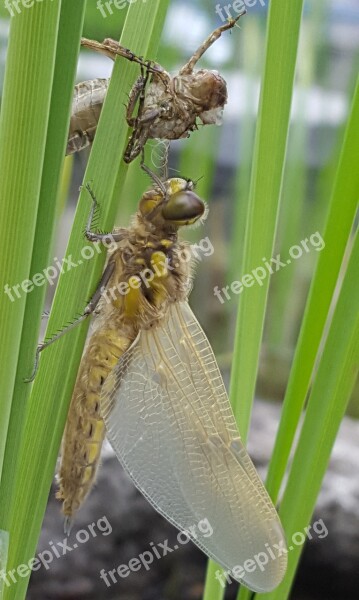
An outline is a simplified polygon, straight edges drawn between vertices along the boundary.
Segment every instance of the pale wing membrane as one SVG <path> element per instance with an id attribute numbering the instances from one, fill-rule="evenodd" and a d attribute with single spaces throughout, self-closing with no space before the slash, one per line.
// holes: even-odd
<path id="1" fill-rule="evenodd" d="M 186 302 L 171 305 L 160 326 L 142 332 L 106 380 L 102 402 L 102 412 L 106 425 L 109 439 L 118 457 L 140 490 L 160 513 L 180 529 L 188 531 L 191 538 L 206 554 L 231 571 L 261 553 L 267 554 L 267 564 L 235 576 L 254 591 L 269 591 L 278 585 L 282 579 L 286 568 L 286 557 L 284 553 L 277 558 L 278 546 L 283 546 L 284 538 L 279 519 L 263 485 L 241 441 L 222 379 L 208 340 Z M 203 525 L 208 521 L 214 533 Z M 266 562 L 266 558 L 262 555 L 258 561 Z"/>

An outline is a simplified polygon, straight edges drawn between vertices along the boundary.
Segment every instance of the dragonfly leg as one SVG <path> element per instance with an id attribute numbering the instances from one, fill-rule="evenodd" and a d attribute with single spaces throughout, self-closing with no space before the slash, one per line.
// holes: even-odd
<path id="1" fill-rule="evenodd" d="M 106 245 L 112 242 L 120 242 L 123 238 L 125 229 L 120 229 L 117 231 L 110 233 L 99 233 L 91 231 L 92 225 L 93 220 L 95 211 L 98 206 L 98 203 L 94 193 L 90 185 L 90 183 L 86 183 L 85 188 L 88 192 L 92 200 L 92 205 L 86 226 L 85 232 L 85 236 L 88 241 L 95 242 L 99 241 Z"/>
<path id="2" fill-rule="evenodd" d="M 143 114 L 146 95 L 145 91 L 150 74 L 150 61 L 146 65 L 146 73 L 141 65 L 141 75 L 134 84 L 130 94 L 129 104 L 127 108 L 127 121 L 129 125 L 133 127 L 133 131 L 124 154 L 124 162 L 129 163 L 137 157 L 147 141 L 149 134 L 149 126 L 143 127 L 144 124 L 149 124 L 161 114 L 162 109 L 152 109 L 145 115 Z M 137 102 L 139 103 L 136 117 L 132 117 Z"/>
<path id="3" fill-rule="evenodd" d="M 134 129 L 131 135 L 127 146 L 124 155 L 124 160 L 127 164 L 131 163 L 134 159 L 138 157 L 146 143 L 148 139 L 149 135 L 149 127 L 138 127 Z"/>
<path id="4" fill-rule="evenodd" d="M 137 103 L 141 95 L 144 91 L 145 86 L 147 81 L 145 77 L 141 74 L 136 81 L 131 90 L 129 97 L 129 102 L 127 106 L 126 113 L 126 119 L 129 126 L 134 127 L 136 123 L 136 117 L 132 117 Z"/>
<path id="5" fill-rule="evenodd" d="M 180 75 L 188 74 L 192 73 L 194 68 L 196 64 L 203 55 L 214 42 L 221 36 L 223 32 L 233 28 L 241 17 L 246 13 L 246 8 L 234 19 L 229 17 L 228 22 L 214 30 L 196 51 L 186 64 L 184 65 L 180 71 Z"/>
<path id="6" fill-rule="evenodd" d="M 49 340 L 41 343 L 37 346 L 33 370 L 31 376 L 23 381 L 29 383 L 33 381 L 36 375 L 38 369 L 40 354 L 43 350 L 51 345 L 89 317 L 94 312 L 104 290 L 113 272 L 115 266 L 113 262 L 109 262 L 106 267 L 99 283 L 91 299 L 85 308 L 83 314 L 74 321 L 74 322 L 67 326 Z"/>
<path id="7" fill-rule="evenodd" d="M 144 61 L 143 58 L 136 55 L 128 49 L 122 46 L 116 41 L 110 38 L 107 38 L 101 43 L 95 40 L 90 40 L 86 38 L 81 38 L 81 46 L 101 53 L 113 60 L 115 60 L 116 56 L 120 56 L 132 62 L 134 62 L 148 69 L 152 72 L 157 73 L 163 69 L 153 61 Z"/>
<path id="8" fill-rule="evenodd" d="M 124 161 L 128 163 L 132 162 L 141 152 L 147 141 L 149 136 L 150 128 L 151 123 L 161 114 L 162 110 L 161 108 L 151 110 L 144 116 L 145 91 L 150 72 L 148 67 L 144 75 L 144 70 L 141 66 L 141 76 L 137 81 L 131 91 L 127 115 L 127 122 L 134 128 L 124 154 Z M 137 100 L 139 104 L 137 114 L 134 118 L 132 116 Z"/>
<path id="9" fill-rule="evenodd" d="M 159 188 L 163 194 L 164 198 L 165 197 L 167 193 L 164 185 L 161 179 L 148 167 L 144 164 L 144 149 L 142 149 L 141 157 L 141 161 L 140 165 L 142 169 L 152 180 Z"/>

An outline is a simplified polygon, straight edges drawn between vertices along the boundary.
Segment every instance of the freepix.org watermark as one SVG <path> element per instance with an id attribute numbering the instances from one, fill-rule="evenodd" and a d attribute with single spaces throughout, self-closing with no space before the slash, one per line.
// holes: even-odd
<path id="1" fill-rule="evenodd" d="M 115 568 L 107 572 L 103 568 L 100 572 L 100 577 L 108 587 L 119 582 L 119 578 L 127 578 L 132 573 L 140 571 L 143 567 L 147 572 L 150 568 L 150 565 L 154 562 L 155 558 L 158 560 L 177 550 L 182 545 L 184 545 L 191 541 L 190 535 L 196 539 L 198 531 L 206 538 L 213 535 L 213 530 L 207 518 L 204 518 L 195 525 L 191 526 L 186 530 L 180 531 L 177 535 L 177 543 L 172 547 L 169 546 L 168 539 L 156 544 L 152 542 L 149 543 L 150 548 L 132 559 L 126 564 L 122 564 Z"/>
<path id="2" fill-rule="evenodd" d="M 47 2 L 51 2 L 54 0 L 4 0 L 4 5 L 10 14 L 11 18 L 22 12 L 22 8 L 32 8 L 36 3 Z"/>
<path id="3" fill-rule="evenodd" d="M 230 284 L 220 289 L 215 285 L 213 293 L 223 305 L 226 300 L 231 300 L 231 294 L 237 295 L 243 292 L 244 288 L 249 288 L 257 284 L 263 287 L 263 282 L 267 277 L 291 264 L 293 260 L 297 260 L 302 257 L 305 253 L 309 253 L 313 247 L 318 252 L 322 250 L 325 246 L 325 242 L 319 232 L 314 232 L 310 237 L 303 240 L 297 245 L 293 245 L 289 250 L 289 258 L 283 261 L 280 254 L 269 259 L 263 258 L 264 266 L 258 266 L 249 273 L 243 275 L 241 280 L 235 280 Z"/>
<path id="4" fill-rule="evenodd" d="M 12 303 L 21 297 L 23 293 L 27 293 L 32 292 L 35 286 L 41 287 L 46 283 L 54 285 L 59 274 L 67 273 L 74 268 L 82 265 L 84 261 L 92 259 L 96 253 L 100 254 L 104 245 L 108 251 L 117 250 L 118 244 L 110 233 L 101 241 L 96 241 L 90 245 L 84 246 L 81 250 L 81 259 L 74 261 L 71 254 L 64 258 L 60 261 L 56 256 L 53 260 L 54 264 L 48 267 L 41 272 L 33 275 L 31 279 L 26 279 L 22 283 L 10 286 L 8 283 L 4 287 L 4 292 Z M 141 287 L 142 283 L 148 288 L 150 286 L 149 282 L 153 280 L 156 275 L 159 276 L 174 270 L 179 264 L 172 265 L 166 257 L 164 261 L 153 265 L 153 269 L 146 268 L 141 271 L 138 276 L 134 276 L 130 278 L 129 282 L 123 282 L 112 288 L 102 290 L 104 299 L 110 304 L 119 295 L 125 295 L 129 292 L 131 288 L 137 288 Z M 199 242 L 182 249 L 179 253 L 178 257 L 179 263 L 184 262 L 189 262 L 193 259 L 198 262 L 201 261 L 203 256 L 206 257 L 213 255 L 214 248 L 209 238 L 201 238 Z"/>
<path id="5" fill-rule="evenodd" d="M 75 262 L 71 254 L 61 260 L 56 257 L 53 258 L 54 264 L 49 266 L 39 273 L 34 274 L 31 279 L 25 279 L 22 283 L 10 286 L 8 283 L 4 287 L 4 292 L 12 302 L 21 297 L 23 293 L 27 294 L 33 290 L 35 286 L 40 287 L 47 283 L 53 286 L 59 274 L 65 273 L 83 264 L 84 261 L 92 259 L 96 252 L 100 254 L 104 245 L 109 251 L 117 246 L 116 242 L 111 238 L 111 234 L 108 234 L 108 241 L 101 242 L 97 241 L 90 245 L 84 246 L 81 250 L 81 259 Z"/>
<path id="6" fill-rule="evenodd" d="M 100 12 L 104 19 L 109 15 L 114 15 L 114 10 L 112 9 L 121 10 L 126 9 L 129 5 L 137 2 L 137 0 L 97 0 L 96 7 Z M 142 0 L 143 4 L 147 2 L 147 0 Z"/>
<path id="7" fill-rule="evenodd" d="M 258 2 L 262 7 L 266 6 L 266 0 L 235 0 L 231 3 L 221 5 L 221 3 L 216 4 L 215 11 L 220 17 L 223 22 L 227 21 L 229 19 L 234 18 L 240 14 L 246 8 L 253 8 Z"/>
<path id="8" fill-rule="evenodd" d="M 236 565 L 231 571 L 227 570 L 216 570 L 215 577 L 223 588 L 232 583 L 232 577 L 238 579 L 244 579 L 246 573 L 252 573 L 259 568 L 263 573 L 270 560 L 275 560 L 279 557 L 292 551 L 297 546 L 301 546 L 305 543 L 306 539 L 313 540 L 313 532 L 320 540 L 328 536 L 328 530 L 322 518 L 312 524 L 304 528 L 304 532 L 300 531 L 293 534 L 288 548 L 285 547 L 284 542 L 271 546 L 266 542 L 265 549 L 252 557 L 247 559 L 242 565 Z"/>
<path id="9" fill-rule="evenodd" d="M 188 263 L 194 260 L 198 262 L 202 260 L 202 256 L 206 257 L 211 256 L 214 252 L 214 248 L 209 238 L 207 237 L 202 239 L 197 243 L 184 247 L 178 252 L 177 257 L 178 262 L 172 264 L 168 256 L 163 255 L 161 260 L 152 263 L 152 268 L 145 268 L 137 275 L 133 275 L 126 281 L 120 281 L 117 285 L 110 287 L 105 287 L 101 289 L 102 298 L 109 304 L 116 300 L 119 296 L 124 296 L 128 294 L 131 289 L 138 289 L 144 285 L 148 290 L 151 286 L 151 283 L 155 277 L 166 277 L 171 272 L 175 270 L 182 263 Z"/>
<path id="10" fill-rule="evenodd" d="M 91 537 L 96 538 L 99 533 L 104 536 L 112 534 L 112 526 L 105 515 L 89 525 L 85 529 L 81 529 L 76 532 L 74 544 L 68 545 L 68 538 L 64 538 L 62 542 L 57 542 L 49 541 L 50 548 L 41 552 L 27 563 L 22 564 L 6 573 L 5 569 L 0 571 L 0 577 L 5 583 L 7 587 L 17 583 L 19 577 L 23 578 L 29 576 L 32 571 L 37 571 L 44 567 L 47 571 L 53 562 L 54 558 L 59 559 L 73 551 L 81 544 L 87 543 Z"/>

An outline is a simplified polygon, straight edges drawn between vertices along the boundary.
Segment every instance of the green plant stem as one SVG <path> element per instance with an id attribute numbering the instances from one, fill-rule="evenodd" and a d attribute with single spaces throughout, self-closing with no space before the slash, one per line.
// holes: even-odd
<path id="1" fill-rule="evenodd" d="M 12 291 L 13 301 L 5 293 L 5 286 L 19 285 L 28 279 L 31 265 L 32 249 L 35 233 L 37 208 L 39 200 L 51 96 L 60 6 L 58 2 L 51 3 L 45 2 L 12 18 L 11 23 L 0 122 L 0 241 L 1 245 L 0 260 L 0 312 L 2 320 L 2 336 L 0 368 L 2 387 L 2 404 L 0 418 L 0 478 L 2 473 L 7 433 L 11 408 L 26 300 L 26 294 L 22 292 L 19 299 Z"/>
<path id="2" fill-rule="evenodd" d="M 63 0 L 60 17 L 58 43 L 55 66 L 45 153 L 35 235 L 35 239 L 30 271 L 30 279 L 36 274 L 41 273 L 53 262 L 50 256 L 57 209 L 57 191 L 59 186 L 67 139 L 70 106 L 72 102 L 72 94 L 77 64 L 77 57 L 83 22 L 85 2 L 81 0 L 75 3 L 71 0 Z M 16 468 L 18 459 L 26 406 L 32 387 L 23 381 L 32 370 L 34 357 L 34 347 L 37 343 L 42 308 L 47 288 L 43 285 L 34 289 L 26 296 L 26 304 L 17 371 L 7 439 L 3 474 L 0 490 L 0 522 L 4 528 L 8 526 L 8 515 L 11 510 Z M 67 68 L 62 68 L 65 63 Z"/>
<path id="3" fill-rule="evenodd" d="M 44 352 L 30 398 L 16 476 L 14 498 L 10 518 L 11 535 L 8 568 L 12 569 L 23 563 L 27 563 L 35 551 L 52 479 L 67 411 L 87 330 L 88 322 L 68 334 Z M 115 64 L 111 81 L 85 177 L 85 181 L 91 181 L 101 207 L 101 229 L 111 230 L 117 208 L 117 199 L 124 181 L 127 168 L 122 161 L 123 152 L 127 142 L 128 130 L 124 116 L 127 94 L 139 71 L 134 64 L 118 59 Z M 82 259 L 82 264 L 61 275 L 56 292 L 48 328 L 49 334 L 53 333 L 80 312 L 95 289 L 105 258 L 104 254 L 96 254 L 93 260 L 83 260 L 82 249 L 89 244 L 84 241 L 83 233 L 91 205 L 87 193 L 84 189 L 80 196 L 74 224 L 66 254 L 75 263 Z M 168 2 L 157 0 L 147 4 L 138 3 L 130 6 L 121 42 L 138 54 L 154 57 L 167 8 Z M 25 597 L 28 577 L 23 577 L 15 585 L 5 590 L 5 600 L 21 600 Z"/>
<path id="4" fill-rule="evenodd" d="M 273 252 L 282 182 L 289 124 L 290 112 L 302 10 L 302 0 L 284 3 L 280 0 L 272 0 L 270 4 L 267 33 L 264 75 L 260 99 L 258 124 L 256 132 L 244 247 L 243 274 L 249 273 L 252 269 L 263 266 L 263 257 L 270 258 Z M 230 387 L 230 399 L 242 437 L 245 441 L 247 437 L 254 394 L 269 282 L 268 275 L 262 286 L 257 284 L 243 291 L 239 304 Z M 244 587 L 240 594 L 241 598 L 249 592 Z"/>
<path id="5" fill-rule="evenodd" d="M 220 580 L 220 576 L 223 570 L 218 564 L 211 560 L 209 560 L 207 564 L 207 570 L 205 583 L 205 587 L 203 595 L 203 600 L 223 600 L 225 593 L 225 586 L 221 585 Z M 219 578 L 215 577 L 218 573 Z M 225 582 L 225 579 L 222 580 Z"/>
<path id="6" fill-rule="evenodd" d="M 263 266 L 263 257 L 270 258 L 273 252 L 282 182 L 298 43 L 302 9 L 302 0 L 283 4 L 282 0 L 272 0 L 270 4 L 268 23 L 265 68 L 259 108 L 259 119 L 256 134 L 244 249 L 243 273 L 250 273 L 252 269 Z M 230 390 L 230 397 L 242 437 L 246 440 L 248 431 L 254 394 L 269 282 L 268 276 L 261 286 L 257 284 L 243 292 L 239 303 Z"/>
<path id="7" fill-rule="evenodd" d="M 359 172 L 355 167 L 357 141 L 359 137 L 359 86 L 358 84 L 354 97 L 332 195 L 325 229 L 322 237 L 325 242 L 325 249 L 321 251 L 309 294 L 290 375 L 283 407 L 280 424 L 268 472 L 267 487 L 274 501 L 276 501 L 285 470 L 302 409 L 307 395 L 318 350 L 322 337 L 343 257 L 358 205 Z"/>
<path id="8" fill-rule="evenodd" d="M 284 4 L 281 0 L 272 0 L 269 7 L 266 47 L 266 57 L 259 109 L 259 119 L 256 133 L 244 248 L 243 273 L 246 274 L 259 267 L 263 267 L 263 258 L 270 259 L 273 253 L 279 209 L 287 143 L 292 96 L 303 4 L 301 0 Z M 269 283 L 268 275 L 261 286 L 256 283 L 250 289 L 245 289 L 239 303 L 234 352 L 231 376 L 230 397 L 242 438 L 246 441 L 250 422 L 263 330 Z M 237 600 L 248 600 L 253 593 L 241 585 Z"/>
<path id="9" fill-rule="evenodd" d="M 329 461 L 331 452 L 357 377 L 359 365 L 359 314 L 357 303 L 352 300 L 359 298 L 359 235 L 358 230 L 355 240 L 326 342 L 310 396 L 303 426 L 297 446 L 279 513 L 286 532 L 289 547 L 287 572 L 283 581 L 277 589 L 268 594 L 257 594 L 256 598 L 262 598 L 268 600 L 282 600 L 288 597 L 302 550 L 303 544 L 291 544 L 292 536 L 297 532 L 302 532 L 310 521 Z"/>

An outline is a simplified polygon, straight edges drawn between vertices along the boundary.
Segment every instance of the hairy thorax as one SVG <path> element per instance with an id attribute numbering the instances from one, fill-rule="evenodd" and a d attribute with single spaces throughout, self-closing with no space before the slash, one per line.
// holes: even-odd
<path id="1" fill-rule="evenodd" d="M 188 244 L 177 240 L 177 233 L 152 228 L 136 214 L 132 226 L 126 231 L 126 237 L 118 244 L 116 249 L 110 254 L 108 261 L 114 264 L 114 270 L 98 309 L 100 321 L 107 320 L 113 324 L 114 329 L 120 329 L 133 337 L 140 329 L 146 329 L 155 325 L 163 316 L 169 303 L 183 300 L 187 298 L 190 290 L 191 272 L 190 253 Z"/>

